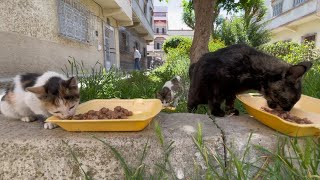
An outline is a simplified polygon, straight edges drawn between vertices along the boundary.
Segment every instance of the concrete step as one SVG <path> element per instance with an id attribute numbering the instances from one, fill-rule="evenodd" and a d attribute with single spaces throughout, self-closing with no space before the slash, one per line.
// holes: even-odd
<path id="1" fill-rule="evenodd" d="M 0 179 L 84 179 L 82 174 L 67 146 L 62 141 L 67 142 L 81 163 L 84 170 L 89 172 L 93 179 L 124 179 L 124 172 L 119 161 L 115 157 L 111 150 L 102 143 L 91 136 L 95 136 L 108 143 L 119 151 L 131 167 L 137 167 L 145 145 L 148 140 L 147 154 L 144 162 L 146 166 L 146 175 L 155 174 L 157 166 L 155 166 L 163 161 L 163 149 L 155 132 L 154 123 L 158 122 L 162 130 L 166 144 L 173 142 L 174 148 L 170 154 L 169 159 L 172 166 L 173 172 L 178 179 L 191 179 L 195 173 L 195 164 L 199 165 L 199 170 L 204 179 L 206 166 L 191 137 L 196 135 L 199 122 L 203 128 L 203 137 L 209 153 L 213 153 L 222 157 L 228 157 L 223 144 L 227 144 L 235 148 L 236 152 L 242 153 L 250 132 L 254 132 L 252 143 L 258 143 L 273 149 L 275 148 L 274 131 L 266 127 L 255 120 L 247 116 L 217 118 L 214 121 L 205 115 L 201 115 L 182 113 L 170 114 L 160 113 L 144 131 L 136 132 L 67 132 L 60 128 L 49 130 L 42 129 L 42 123 L 38 122 L 27 123 L 17 120 L 8 119 L 0 115 Z M 257 158 L 257 153 L 254 152 L 250 154 L 250 158 Z"/>

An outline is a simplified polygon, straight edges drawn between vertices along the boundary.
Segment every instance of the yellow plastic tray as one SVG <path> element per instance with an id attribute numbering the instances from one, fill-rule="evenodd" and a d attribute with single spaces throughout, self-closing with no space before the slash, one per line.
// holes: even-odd
<path id="1" fill-rule="evenodd" d="M 76 114 L 88 112 L 90 110 L 99 110 L 104 107 L 108 108 L 113 110 L 114 107 L 119 106 L 123 107 L 133 112 L 133 115 L 128 117 L 128 119 L 121 119 L 81 120 L 62 120 L 59 118 L 54 116 L 47 118 L 46 122 L 54 123 L 58 125 L 62 128 L 68 131 L 139 131 L 144 129 L 156 115 L 160 112 L 162 108 L 162 104 L 160 100 L 156 99 L 133 99 L 129 100 L 115 99 L 97 99 L 88 101 L 79 105 L 76 111 Z"/>
<path id="2" fill-rule="evenodd" d="M 320 100 L 315 98 L 304 95 L 302 95 L 300 100 L 298 101 L 290 112 L 292 114 L 301 118 L 307 118 L 314 123 L 312 124 L 302 124 L 292 123 L 282 119 L 279 117 L 270 113 L 261 110 L 261 107 L 268 107 L 265 99 L 260 94 L 254 93 L 250 93 L 246 94 L 242 94 L 237 96 L 237 97 L 244 105 L 249 114 L 254 117 L 262 123 L 286 135 L 298 137 L 303 136 L 320 136 Z"/>

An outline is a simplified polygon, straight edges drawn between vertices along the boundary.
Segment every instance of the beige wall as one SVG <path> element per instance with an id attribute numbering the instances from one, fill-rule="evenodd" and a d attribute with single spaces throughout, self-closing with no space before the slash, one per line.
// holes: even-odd
<path id="1" fill-rule="evenodd" d="M 294 42 L 301 43 L 302 37 L 308 34 L 312 34 L 316 33 L 316 45 L 319 49 L 320 47 L 320 26 L 315 25 L 318 24 L 320 24 L 320 19 L 319 19 L 306 23 L 302 24 L 298 26 L 294 29 L 296 31 L 284 30 L 282 31 L 277 33 L 273 33 L 272 40 L 271 38 L 271 43 L 279 41 L 283 41 L 290 40 Z"/>
<path id="2" fill-rule="evenodd" d="M 72 56 L 76 58 L 76 60 L 83 60 L 88 65 L 92 65 L 97 61 L 103 62 L 103 50 L 98 50 L 99 43 L 103 49 L 103 41 L 102 20 L 98 17 L 102 14 L 100 7 L 91 0 L 81 0 L 80 2 L 86 6 L 95 15 L 96 19 L 94 27 L 94 31 L 98 31 L 98 37 L 95 36 L 91 45 L 73 40 L 68 39 L 59 35 L 58 30 L 58 25 L 57 0 L 47 0 L 43 1 L 37 0 L 8 0 L 0 2 L 0 65 L 0 77 L 10 77 L 18 73 L 27 72 L 42 72 L 48 70 L 55 70 L 59 71 L 67 62 L 68 56 Z"/>

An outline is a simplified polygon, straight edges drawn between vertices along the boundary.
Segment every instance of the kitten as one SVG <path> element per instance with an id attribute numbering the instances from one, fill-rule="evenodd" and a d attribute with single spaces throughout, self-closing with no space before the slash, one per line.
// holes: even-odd
<path id="1" fill-rule="evenodd" d="M 52 115 L 54 115 L 64 119 L 74 115 L 79 102 L 79 91 L 76 79 L 72 77 L 68 79 L 64 76 L 55 72 L 50 72 L 50 71 L 43 74 L 29 73 L 21 75 L 17 75 L 7 89 L 5 94 L 2 98 L 0 104 L 1 113 L 9 118 L 20 119 L 25 122 L 30 122 L 36 120 L 36 116 L 40 115 L 46 118 Z M 50 123 L 44 123 L 44 129 L 52 129 L 58 126 L 54 124 Z"/>
<path id="2" fill-rule="evenodd" d="M 157 98 L 160 99 L 164 107 L 172 106 L 176 107 L 178 104 L 182 88 L 181 77 L 179 76 L 175 76 L 175 77 L 165 83 L 161 90 L 157 93 Z"/>

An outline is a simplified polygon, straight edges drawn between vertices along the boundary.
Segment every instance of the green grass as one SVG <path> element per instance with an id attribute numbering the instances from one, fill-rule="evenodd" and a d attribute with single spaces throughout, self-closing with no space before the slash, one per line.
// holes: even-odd
<path id="1" fill-rule="evenodd" d="M 320 179 L 320 138 L 293 138 L 281 136 L 275 139 L 276 147 L 275 152 L 259 145 L 254 145 L 251 141 L 254 134 L 251 133 L 249 137 L 242 153 L 237 152 L 225 145 L 227 156 L 225 154 L 213 153 L 206 147 L 206 142 L 203 137 L 202 128 L 201 124 L 198 124 L 198 129 L 194 136 L 189 137 L 193 140 L 195 147 L 202 157 L 207 168 L 204 171 L 195 161 L 194 168 L 189 170 L 191 177 L 188 179 L 205 179 L 212 180 L 216 179 L 227 180 L 239 179 L 237 180 L 256 179 L 286 180 L 288 179 L 315 180 Z M 164 137 L 161 129 L 157 121 L 154 128 L 155 133 L 162 150 L 161 158 L 157 160 L 155 166 L 151 165 L 154 169 L 153 174 L 148 173 L 146 170 L 148 166 L 144 163 L 146 155 L 152 150 L 148 148 L 149 139 L 145 144 L 142 150 L 141 155 L 138 159 L 139 164 L 132 168 L 121 153 L 114 147 L 110 145 L 107 141 L 94 137 L 95 140 L 99 141 L 112 152 L 123 168 L 125 179 L 131 180 L 154 179 L 177 179 L 169 160 L 170 155 L 174 147 L 174 141 L 167 141 Z M 63 141 L 68 148 L 75 163 L 81 170 L 85 179 L 92 179 L 88 173 L 83 170 L 82 165 L 77 158 L 73 150 L 67 143 Z M 254 161 L 248 157 L 254 150 L 260 154 L 257 160 Z"/>

